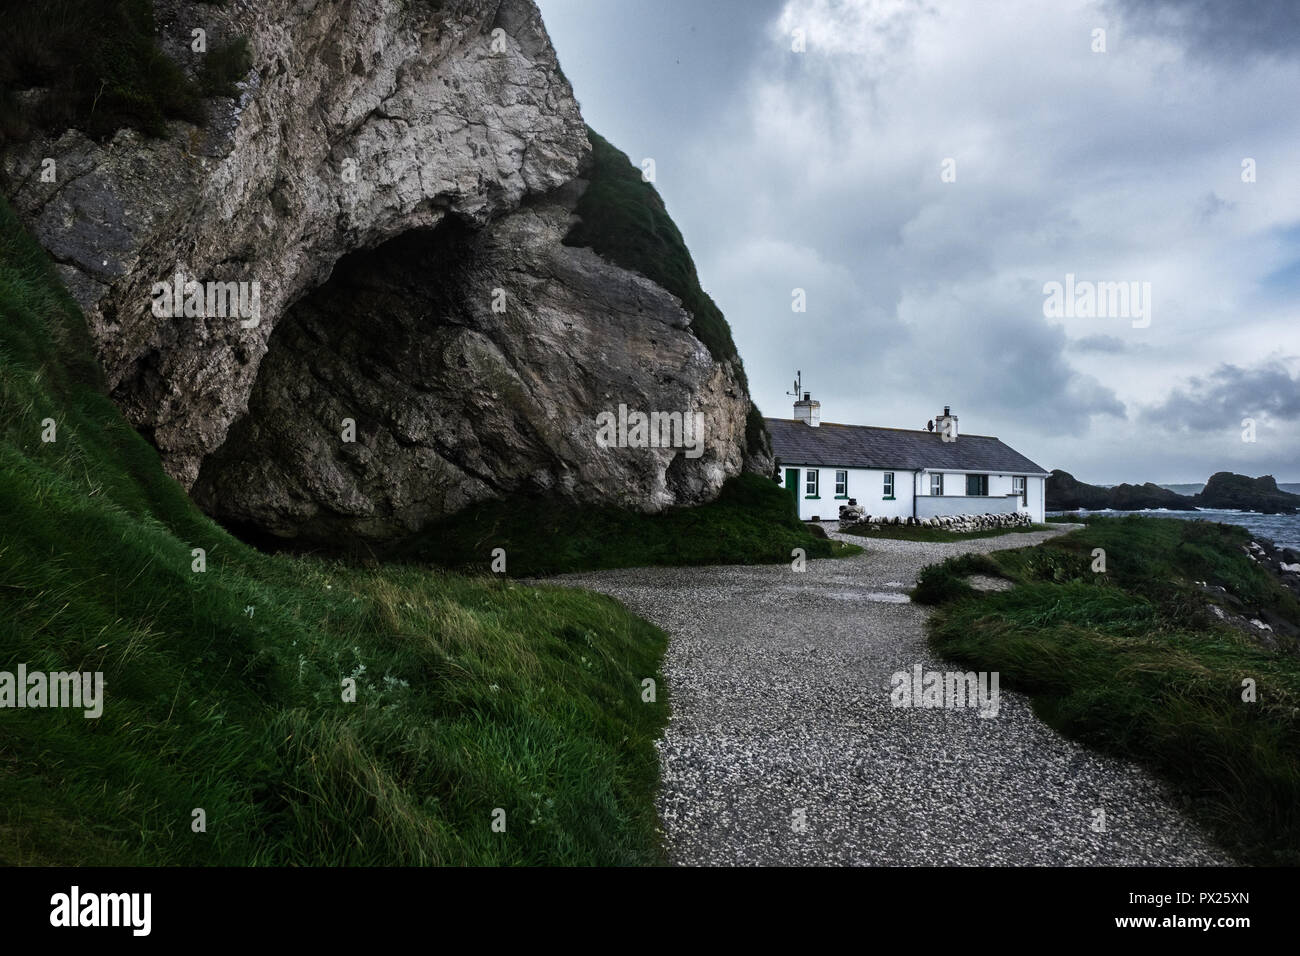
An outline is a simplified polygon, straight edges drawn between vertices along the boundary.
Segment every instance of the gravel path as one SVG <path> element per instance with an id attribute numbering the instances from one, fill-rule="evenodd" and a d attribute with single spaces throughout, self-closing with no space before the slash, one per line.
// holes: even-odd
<path id="1" fill-rule="evenodd" d="M 849 559 L 810 561 L 804 574 L 785 566 L 634 569 L 564 576 L 547 581 L 610 594 L 672 635 L 665 666 L 672 696 L 673 717 L 660 744 L 662 781 L 658 807 L 670 862 L 688 865 L 787 864 L 956 864 L 1073 865 L 1229 864 L 1233 861 L 1181 814 L 1169 789 L 1132 763 L 1096 754 L 1060 736 L 1032 715 L 1027 698 L 1001 688 L 999 715 L 981 719 L 973 709 L 915 709 L 890 706 L 890 676 L 896 671 L 958 669 L 930 657 L 923 630 L 926 610 L 905 599 L 921 568 L 956 553 L 1011 548 L 1044 541 L 1071 527 L 950 544 L 871 540 L 866 553 Z M 1105 813 L 1105 833 L 1095 829 L 1099 810 Z"/>

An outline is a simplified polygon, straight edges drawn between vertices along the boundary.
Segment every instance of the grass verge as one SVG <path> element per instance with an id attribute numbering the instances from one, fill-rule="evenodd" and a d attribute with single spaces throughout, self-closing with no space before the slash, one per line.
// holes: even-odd
<path id="1" fill-rule="evenodd" d="M 808 558 L 838 557 L 861 552 L 860 548 L 814 537 L 796 517 L 790 497 L 769 478 L 744 473 L 728 482 L 715 502 L 648 515 L 613 508 L 581 506 L 555 499 L 518 498 L 484 503 L 460 513 L 430 530 L 409 551 L 406 557 L 469 571 L 490 570 L 494 549 L 504 549 L 507 575 L 532 576 L 635 566 L 756 564 L 791 561 L 794 548 L 802 548 Z"/>
<path id="2" fill-rule="evenodd" d="M 1205 595 L 1196 582 L 1225 587 L 1243 602 L 1269 608 L 1300 624 L 1300 605 L 1284 587 L 1242 553 L 1250 532 L 1235 526 L 1131 516 L 1090 519 L 1088 527 L 1035 547 L 954 559 L 926 570 L 918 584 L 916 599 L 939 607 L 928 623 L 935 653 L 978 669 L 1000 671 L 1002 683 L 1032 696 L 1036 712 L 1058 730 L 1099 749 L 1142 762 L 1172 782 L 1185 799 L 1188 810 L 1243 860 L 1263 864 L 1300 864 L 1300 657 L 1292 645 L 1270 650 L 1207 612 Z M 1013 591 L 978 593 L 960 579 L 970 572 L 995 573 L 1016 583 Z M 1105 551 L 1105 573 L 1093 571 L 1097 548 Z M 1246 680 L 1254 681 L 1255 702 L 1243 700 Z"/>

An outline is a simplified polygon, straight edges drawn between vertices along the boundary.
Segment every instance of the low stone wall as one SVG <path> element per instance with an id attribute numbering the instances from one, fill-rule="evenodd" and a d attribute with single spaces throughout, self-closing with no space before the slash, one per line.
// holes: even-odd
<path id="1" fill-rule="evenodd" d="M 1018 509 L 1020 501 L 1019 495 L 978 496 L 944 495 L 944 496 L 922 495 L 916 497 L 915 504 L 916 515 L 920 518 L 928 518 L 964 515 L 1003 514 L 1014 514 Z"/>
<path id="2" fill-rule="evenodd" d="M 1032 517 L 1029 513 L 1011 512 L 1013 513 L 942 516 L 918 519 L 920 525 L 928 527 L 936 527 L 959 532 L 983 531 L 1019 527 L 1030 527 L 1033 523 Z"/>
<path id="3" fill-rule="evenodd" d="M 858 515 L 853 513 L 856 509 L 842 507 L 841 512 L 841 523 L 862 523 L 880 526 L 893 525 L 932 527 L 957 532 L 974 532 L 1019 527 L 1028 527 L 1033 524 L 1032 517 L 1027 513 L 945 515 L 932 517 L 917 518 L 911 517 Z"/>

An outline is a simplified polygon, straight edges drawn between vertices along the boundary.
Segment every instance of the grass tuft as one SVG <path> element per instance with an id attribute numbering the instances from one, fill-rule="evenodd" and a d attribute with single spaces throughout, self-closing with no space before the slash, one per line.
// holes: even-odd
<path id="1" fill-rule="evenodd" d="M 163 137 L 169 120 L 182 120 L 201 126 L 207 121 L 203 97 L 235 95 L 233 83 L 248 72 L 252 58 L 245 38 L 210 47 L 194 80 L 158 47 L 153 5 L 149 0 L 43 0 L 17 5 L 5 12 L 5 29 L 0 34 L 0 144 L 27 139 L 37 131 L 55 132 L 76 127 L 95 140 L 107 140 L 119 129 L 132 128 L 154 137 Z"/>

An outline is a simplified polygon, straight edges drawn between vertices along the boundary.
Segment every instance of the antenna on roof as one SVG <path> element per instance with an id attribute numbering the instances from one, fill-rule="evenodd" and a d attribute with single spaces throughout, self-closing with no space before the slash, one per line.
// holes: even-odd
<path id="1" fill-rule="evenodd" d="M 788 395 L 792 395 L 798 399 L 802 396 L 801 374 L 801 370 L 797 370 L 797 376 L 794 382 L 794 392 L 787 392 Z"/>

